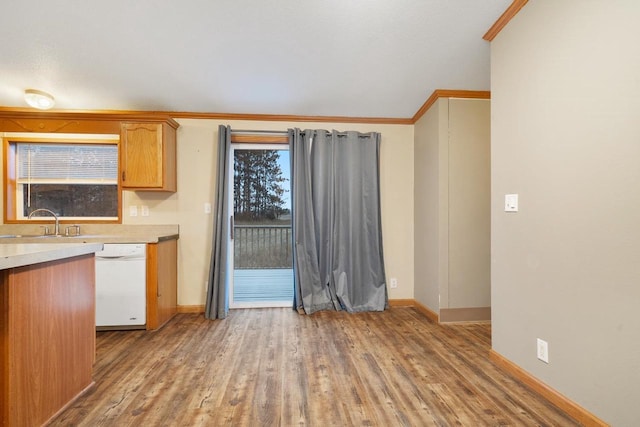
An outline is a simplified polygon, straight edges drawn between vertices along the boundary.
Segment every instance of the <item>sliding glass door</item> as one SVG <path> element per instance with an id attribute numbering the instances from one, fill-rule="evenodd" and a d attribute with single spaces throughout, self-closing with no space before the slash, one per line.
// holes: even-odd
<path id="1" fill-rule="evenodd" d="M 233 216 L 229 240 L 232 279 L 229 294 L 229 308 L 235 308 L 292 306 L 293 292 L 292 248 L 289 151 L 287 145 L 247 144 L 232 144 L 231 163 L 230 192 L 233 196 Z"/>

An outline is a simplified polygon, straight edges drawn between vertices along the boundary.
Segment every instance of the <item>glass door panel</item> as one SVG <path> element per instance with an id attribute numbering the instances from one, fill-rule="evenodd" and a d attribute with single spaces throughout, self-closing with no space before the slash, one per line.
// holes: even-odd
<path id="1" fill-rule="evenodd" d="M 272 307 L 291 306 L 293 299 L 293 282 L 289 152 L 286 146 L 278 145 L 272 146 L 261 144 L 233 144 L 233 204 L 234 212 L 232 248 L 233 252 L 233 275 L 230 303 L 230 308 L 257 307 Z"/>

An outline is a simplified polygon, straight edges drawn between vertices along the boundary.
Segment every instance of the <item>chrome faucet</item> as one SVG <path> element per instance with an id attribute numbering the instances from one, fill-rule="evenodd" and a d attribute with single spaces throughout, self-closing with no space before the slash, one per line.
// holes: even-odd
<path id="1" fill-rule="evenodd" d="M 44 212 L 48 213 L 54 217 L 55 221 L 54 235 L 57 236 L 59 235 L 59 219 L 57 215 L 52 211 L 48 209 L 42 208 L 41 208 L 33 210 L 28 216 L 28 220 L 29 218 L 30 220 L 34 213 L 39 212 Z"/>

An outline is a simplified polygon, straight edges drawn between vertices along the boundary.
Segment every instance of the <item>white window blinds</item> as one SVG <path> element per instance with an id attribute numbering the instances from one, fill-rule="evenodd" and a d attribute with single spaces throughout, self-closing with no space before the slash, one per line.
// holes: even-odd
<path id="1" fill-rule="evenodd" d="M 117 184 L 118 168 L 118 155 L 117 144 L 76 144 L 18 143 L 17 148 L 17 181 L 34 183 L 41 182 L 64 182 Z"/>

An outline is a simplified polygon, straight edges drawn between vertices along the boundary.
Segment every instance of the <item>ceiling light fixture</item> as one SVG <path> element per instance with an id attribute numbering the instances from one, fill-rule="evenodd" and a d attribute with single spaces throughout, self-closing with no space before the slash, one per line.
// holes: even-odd
<path id="1" fill-rule="evenodd" d="M 31 89 L 27 89 L 24 94 L 25 100 L 27 104 L 34 108 L 38 109 L 45 110 L 49 109 L 53 107 L 55 103 L 54 97 L 47 93 L 39 90 Z"/>

